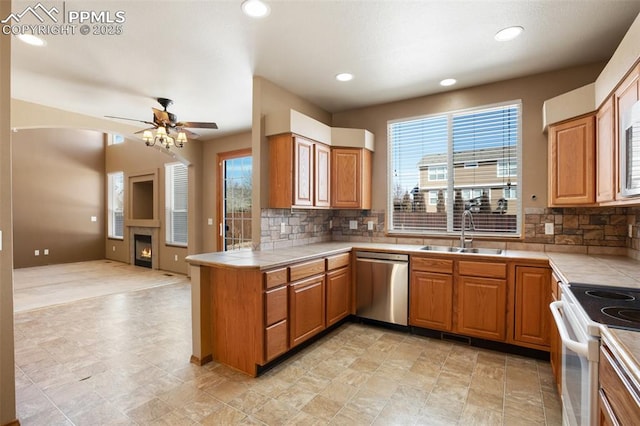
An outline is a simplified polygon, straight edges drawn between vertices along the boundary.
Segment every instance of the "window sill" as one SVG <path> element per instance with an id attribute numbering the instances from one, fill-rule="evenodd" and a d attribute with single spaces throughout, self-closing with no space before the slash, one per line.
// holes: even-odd
<path id="1" fill-rule="evenodd" d="M 119 241 L 124 241 L 124 237 L 120 237 L 108 236 L 107 238 L 108 240 Z"/>
<path id="2" fill-rule="evenodd" d="M 188 244 L 184 244 L 176 243 L 165 242 L 165 247 L 183 248 L 185 249 L 188 248 Z"/>

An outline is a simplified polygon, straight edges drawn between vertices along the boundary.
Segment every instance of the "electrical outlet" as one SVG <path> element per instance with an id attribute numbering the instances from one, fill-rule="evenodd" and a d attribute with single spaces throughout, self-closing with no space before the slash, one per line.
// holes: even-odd
<path id="1" fill-rule="evenodd" d="M 285 223 L 283 222 L 282 221 L 280 229 L 280 233 L 284 233 L 286 232 Z"/>
<path id="2" fill-rule="evenodd" d="M 374 222 L 372 221 L 368 221 L 367 226 L 369 231 L 373 231 L 374 229 Z"/>
<path id="3" fill-rule="evenodd" d="M 112 247 L 112 251 L 115 252 L 116 251 L 116 247 L 114 244 Z"/>
<path id="4" fill-rule="evenodd" d="M 628 226 L 628 236 L 629 238 L 633 238 L 633 226 L 634 225 L 630 224 Z"/>
<path id="5" fill-rule="evenodd" d="M 178 262 L 176 261 L 178 261 L 178 256 L 176 253 L 174 256 L 174 261 Z"/>
<path id="6" fill-rule="evenodd" d="M 329 222 L 329 229 L 332 229 L 333 228 L 333 224 L 331 219 Z"/>
<path id="7" fill-rule="evenodd" d="M 545 223 L 545 234 L 548 235 L 553 235 L 554 233 L 554 223 Z"/>
<path id="8" fill-rule="evenodd" d="M 352 230 L 357 230 L 358 228 L 358 221 L 356 220 L 350 220 L 349 223 L 349 229 Z"/>
<path id="9" fill-rule="evenodd" d="M 44 249 L 43 252 L 44 255 L 47 256 L 49 255 L 49 249 Z"/>
<path id="10" fill-rule="evenodd" d="M 34 256 L 39 256 L 40 254 L 40 250 L 34 250 Z"/>

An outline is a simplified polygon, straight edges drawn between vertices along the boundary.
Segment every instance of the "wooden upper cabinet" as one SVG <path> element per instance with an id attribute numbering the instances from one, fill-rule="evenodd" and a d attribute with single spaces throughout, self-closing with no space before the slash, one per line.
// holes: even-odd
<path id="1" fill-rule="evenodd" d="M 595 118 L 593 114 L 554 125 L 549 127 L 549 206 L 557 206 L 588 205 L 595 203 Z"/>
<path id="2" fill-rule="evenodd" d="M 298 136 L 294 137 L 294 172 L 293 176 L 294 190 L 294 197 L 293 204 L 297 206 L 312 206 L 314 203 L 313 193 L 314 187 L 314 143 Z"/>
<path id="3" fill-rule="evenodd" d="M 294 134 L 282 134 L 269 137 L 269 208 L 314 207 L 330 207 L 330 181 L 331 161 L 330 150 L 328 146 Z"/>
<path id="4" fill-rule="evenodd" d="M 315 168 L 315 173 L 314 177 L 315 187 L 315 192 L 314 205 L 318 207 L 330 207 L 331 201 L 330 197 L 331 153 L 330 147 L 319 143 L 314 144 Z"/>
<path id="5" fill-rule="evenodd" d="M 607 202 L 615 200 L 617 189 L 617 154 L 615 132 L 614 100 L 611 96 L 602 106 L 598 111 L 596 117 L 596 172 L 597 176 L 596 185 L 596 201 L 600 203 Z"/>
<path id="6" fill-rule="evenodd" d="M 332 157 L 331 183 L 332 207 L 337 208 L 371 209 L 371 191 L 372 169 L 371 165 L 372 157 L 370 150 L 362 148 L 347 148 L 335 147 L 331 149 Z"/>

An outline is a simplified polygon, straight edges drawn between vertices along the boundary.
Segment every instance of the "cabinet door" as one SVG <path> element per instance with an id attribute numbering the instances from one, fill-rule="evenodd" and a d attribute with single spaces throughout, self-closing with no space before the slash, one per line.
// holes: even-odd
<path id="1" fill-rule="evenodd" d="M 504 341 L 506 336 L 506 281 L 501 279 L 471 277 L 459 275 L 457 285 L 457 330 L 460 334 L 494 340 Z"/>
<path id="2" fill-rule="evenodd" d="M 371 209 L 371 152 L 365 149 L 357 148 L 332 148 L 332 170 L 331 174 L 332 200 L 332 207 L 340 208 Z"/>
<path id="3" fill-rule="evenodd" d="M 514 340 L 521 342 L 547 347 L 549 346 L 549 327 L 551 319 L 549 307 L 551 290 L 550 283 L 550 270 L 546 268 L 517 266 L 516 270 L 515 293 L 515 331 Z"/>
<path id="4" fill-rule="evenodd" d="M 348 316 L 350 312 L 351 278 L 351 270 L 349 266 L 326 273 L 326 318 L 327 326 L 331 326 L 342 319 Z"/>
<path id="5" fill-rule="evenodd" d="M 296 206 L 312 206 L 314 201 L 313 192 L 314 177 L 313 174 L 314 159 L 313 154 L 313 142 L 295 135 L 294 146 L 294 199 L 293 201 Z"/>
<path id="6" fill-rule="evenodd" d="M 549 167 L 550 171 L 549 188 L 549 205 L 554 206 L 560 206 L 593 204 L 595 200 L 595 134 L 594 115 L 581 118 L 549 127 Z"/>
<path id="7" fill-rule="evenodd" d="M 321 331 L 325 329 L 325 279 L 324 274 L 319 276 L 309 278 L 289 285 L 289 316 L 290 328 L 289 332 L 290 348 L 305 341 Z"/>
<path id="8" fill-rule="evenodd" d="M 596 202 L 603 202 L 614 201 L 617 190 L 616 184 L 617 178 L 617 170 L 615 134 L 615 128 L 614 104 L 612 96 L 603 105 L 597 113 L 596 122 L 596 171 L 597 175 L 596 188 Z"/>
<path id="9" fill-rule="evenodd" d="M 447 331 L 451 331 L 452 327 L 453 280 L 451 275 L 417 271 L 413 271 L 411 275 L 410 286 L 410 296 L 409 319 L 410 325 L 427 328 Z"/>
<path id="10" fill-rule="evenodd" d="M 315 193 L 314 204 L 318 207 L 330 207 L 330 177 L 331 153 L 329 147 L 320 143 L 316 143 L 314 147 L 315 155 Z"/>

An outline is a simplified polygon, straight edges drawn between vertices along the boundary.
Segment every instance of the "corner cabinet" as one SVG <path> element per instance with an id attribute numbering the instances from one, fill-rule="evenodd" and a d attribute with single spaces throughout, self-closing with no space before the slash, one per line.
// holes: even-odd
<path id="1" fill-rule="evenodd" d="M 269 137 L 269 181 L 270 185 L 269 208 L 314 207 L 326 208 L 330 207 L 330 189 L 331 151 L 327 145 L 293 134 L 282 134 Z"/>
<path id="2" fill-rule="evenodd" d="M 353 148 L 331 147 L 331 207 L 336 208 L 365 209 L 371 209 L 372 154 L 369 150 L 362 148 Z"/>
<path id="3" fill-rule="evenodd" d="M 553 125 L 549 127 L 549 206 L 557 206 L 591 205 L 595 203 L 595 118 L 594 113 L 583 117 Z"/>

